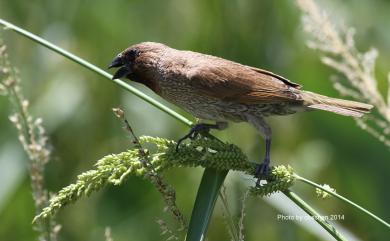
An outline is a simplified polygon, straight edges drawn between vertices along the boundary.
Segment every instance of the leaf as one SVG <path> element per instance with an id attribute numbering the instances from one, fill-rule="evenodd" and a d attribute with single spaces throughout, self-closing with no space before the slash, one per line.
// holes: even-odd
<path id="1" fill-rule="evenodd" d="M 228 172 L 229 171 L 218 171 L 215 169 L 210 168 L 206 168 L 203 174 L 201 182 L 198 191 L 194 206 L 192 213 L 190 222 L 186 238 L 186 241 L 199 241 L 204 240 L 207 230 L 214 208 L 221 187 Z"/>

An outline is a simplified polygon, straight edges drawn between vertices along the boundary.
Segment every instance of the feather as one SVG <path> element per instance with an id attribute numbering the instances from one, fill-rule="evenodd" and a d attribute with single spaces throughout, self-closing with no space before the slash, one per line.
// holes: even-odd
<path id="1" fill-rule="evenodd" d="M 367 113 L 374 107 L 368 104 L 352 101 L 333 98 L 314 93 L 307 91 L 302 91 L 301 95 L 304 99 L 304 103 L 308 108 L 313 109 L 318 109 L 327 111 L 346 116 L 359 117 L 363 116 L 366 112 Z"/>
<path id="2" fill-rule="evenodd" d="M 192 86 L 204 94 L 210 96 L 223 100 L 232 102 L 254 104 L 259 103 L 297 102 L 301 100 L 297 87 L 301 86 L 291 82 L 286 79 L 267 71 L 243 65 L 223 59 L 207 55 L 201 55 L 202 59 L 196 62 L 196 66 L 191 66 L 186 74 L 190 84 Z"/>

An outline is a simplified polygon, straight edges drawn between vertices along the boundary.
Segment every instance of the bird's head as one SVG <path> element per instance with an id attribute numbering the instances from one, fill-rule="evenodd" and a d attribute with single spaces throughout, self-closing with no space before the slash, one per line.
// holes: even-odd
<path id="1" fill-rule="evenodd" d="M 129 47 L 120 53 L 116 56 L 108 67 L 109 69 L 114 67 L 119 68 L 115 74 L 113 75 L 113 79 L 117 79 L 119 78 L 126 77 L 130 79 L 138 75 L 143 75 L 148 70 L 145 67 L 154 65 L 158 62 L 160 57 L 168 47 L 165 45 L 159 43 L 149 42 L 144 42 L 139 44 L 133 45 Z"/>

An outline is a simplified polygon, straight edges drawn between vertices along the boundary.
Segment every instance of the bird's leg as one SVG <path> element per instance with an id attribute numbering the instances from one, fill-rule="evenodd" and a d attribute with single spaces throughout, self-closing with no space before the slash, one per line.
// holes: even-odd
<path id="1" fill-rule="evenodd" d="M 255 176 L 258 179 L 256 184 L 259 185 L 260 180 L 261 180 L 267 177 L 270 171 L 270 156 L 271 138 L 272 132 L 271 127 L 267 124 L 263 118 L 263 117 L 248 115 L 247 118 L 248 121 L 255 126 L 256 129 L 258 129 L 265 140 L 265 155 L 264 159 L 262 163 L 257 165 Z"/>
<path id="2" fill-rule="evenodd" d="M 262 163 L 257 165 L 255 175 L 258 179 L 256 184 L 258 185 L 260 180 L 268 176 L 270 169 L 269 164 L 270 166 L 270 154 L 271 138 L 266 138 L 265 141 L 266 146 L 265 153 L 265 157 Z"/>
<path id="3" fill-rule="evenodd" d="M 202 123 L 198 123 L 192 126 L 188 134 L 181 138 L 177 141 L 176 150 L 177 152 L 178 150 L 180 145 L 184 140 L 189 139 L 194 139 L 201 133 L 207 133 L 212 129 L 222 130 L 226 128 L 227 127 L 227 123 L 225 122 L 216 122 L 216 124 L 210 124 Z"/>

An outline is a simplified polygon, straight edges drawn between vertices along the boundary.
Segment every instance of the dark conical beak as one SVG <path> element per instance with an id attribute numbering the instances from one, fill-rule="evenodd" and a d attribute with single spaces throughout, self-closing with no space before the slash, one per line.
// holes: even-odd
<path id="1" fill-rule="evenodd" d="M 130 64 L 126 64 L 122 61 L 122 57 L 119 55 L 116 57 L 115 57 L 111 64 L 108 67 L 109 69 L 115 67 L 122 67 L 117 70 L 117 72 L 113 75 L 112 79 L 118 79 L 123 77 L 131 73 L 132 73 L 131 67 Z"/>
<path id="2" fill-rule="evenodd" d="M 128 74 L 132 73 L 132 71 L 130 67 L 126 65 L 118 69 L 118 71 L 113 75 L 112 79 L 118 79 L 128 75 Z"/>
<path id="3" fill-rule="evenodd" d="M 122 60 L 121 56 L 116 56 L 118 57 L 115 57 L 111 64 L 108 66 L 108 69 L 115 67 L 120 67 L 124 65 L 122 61 Z"/>

